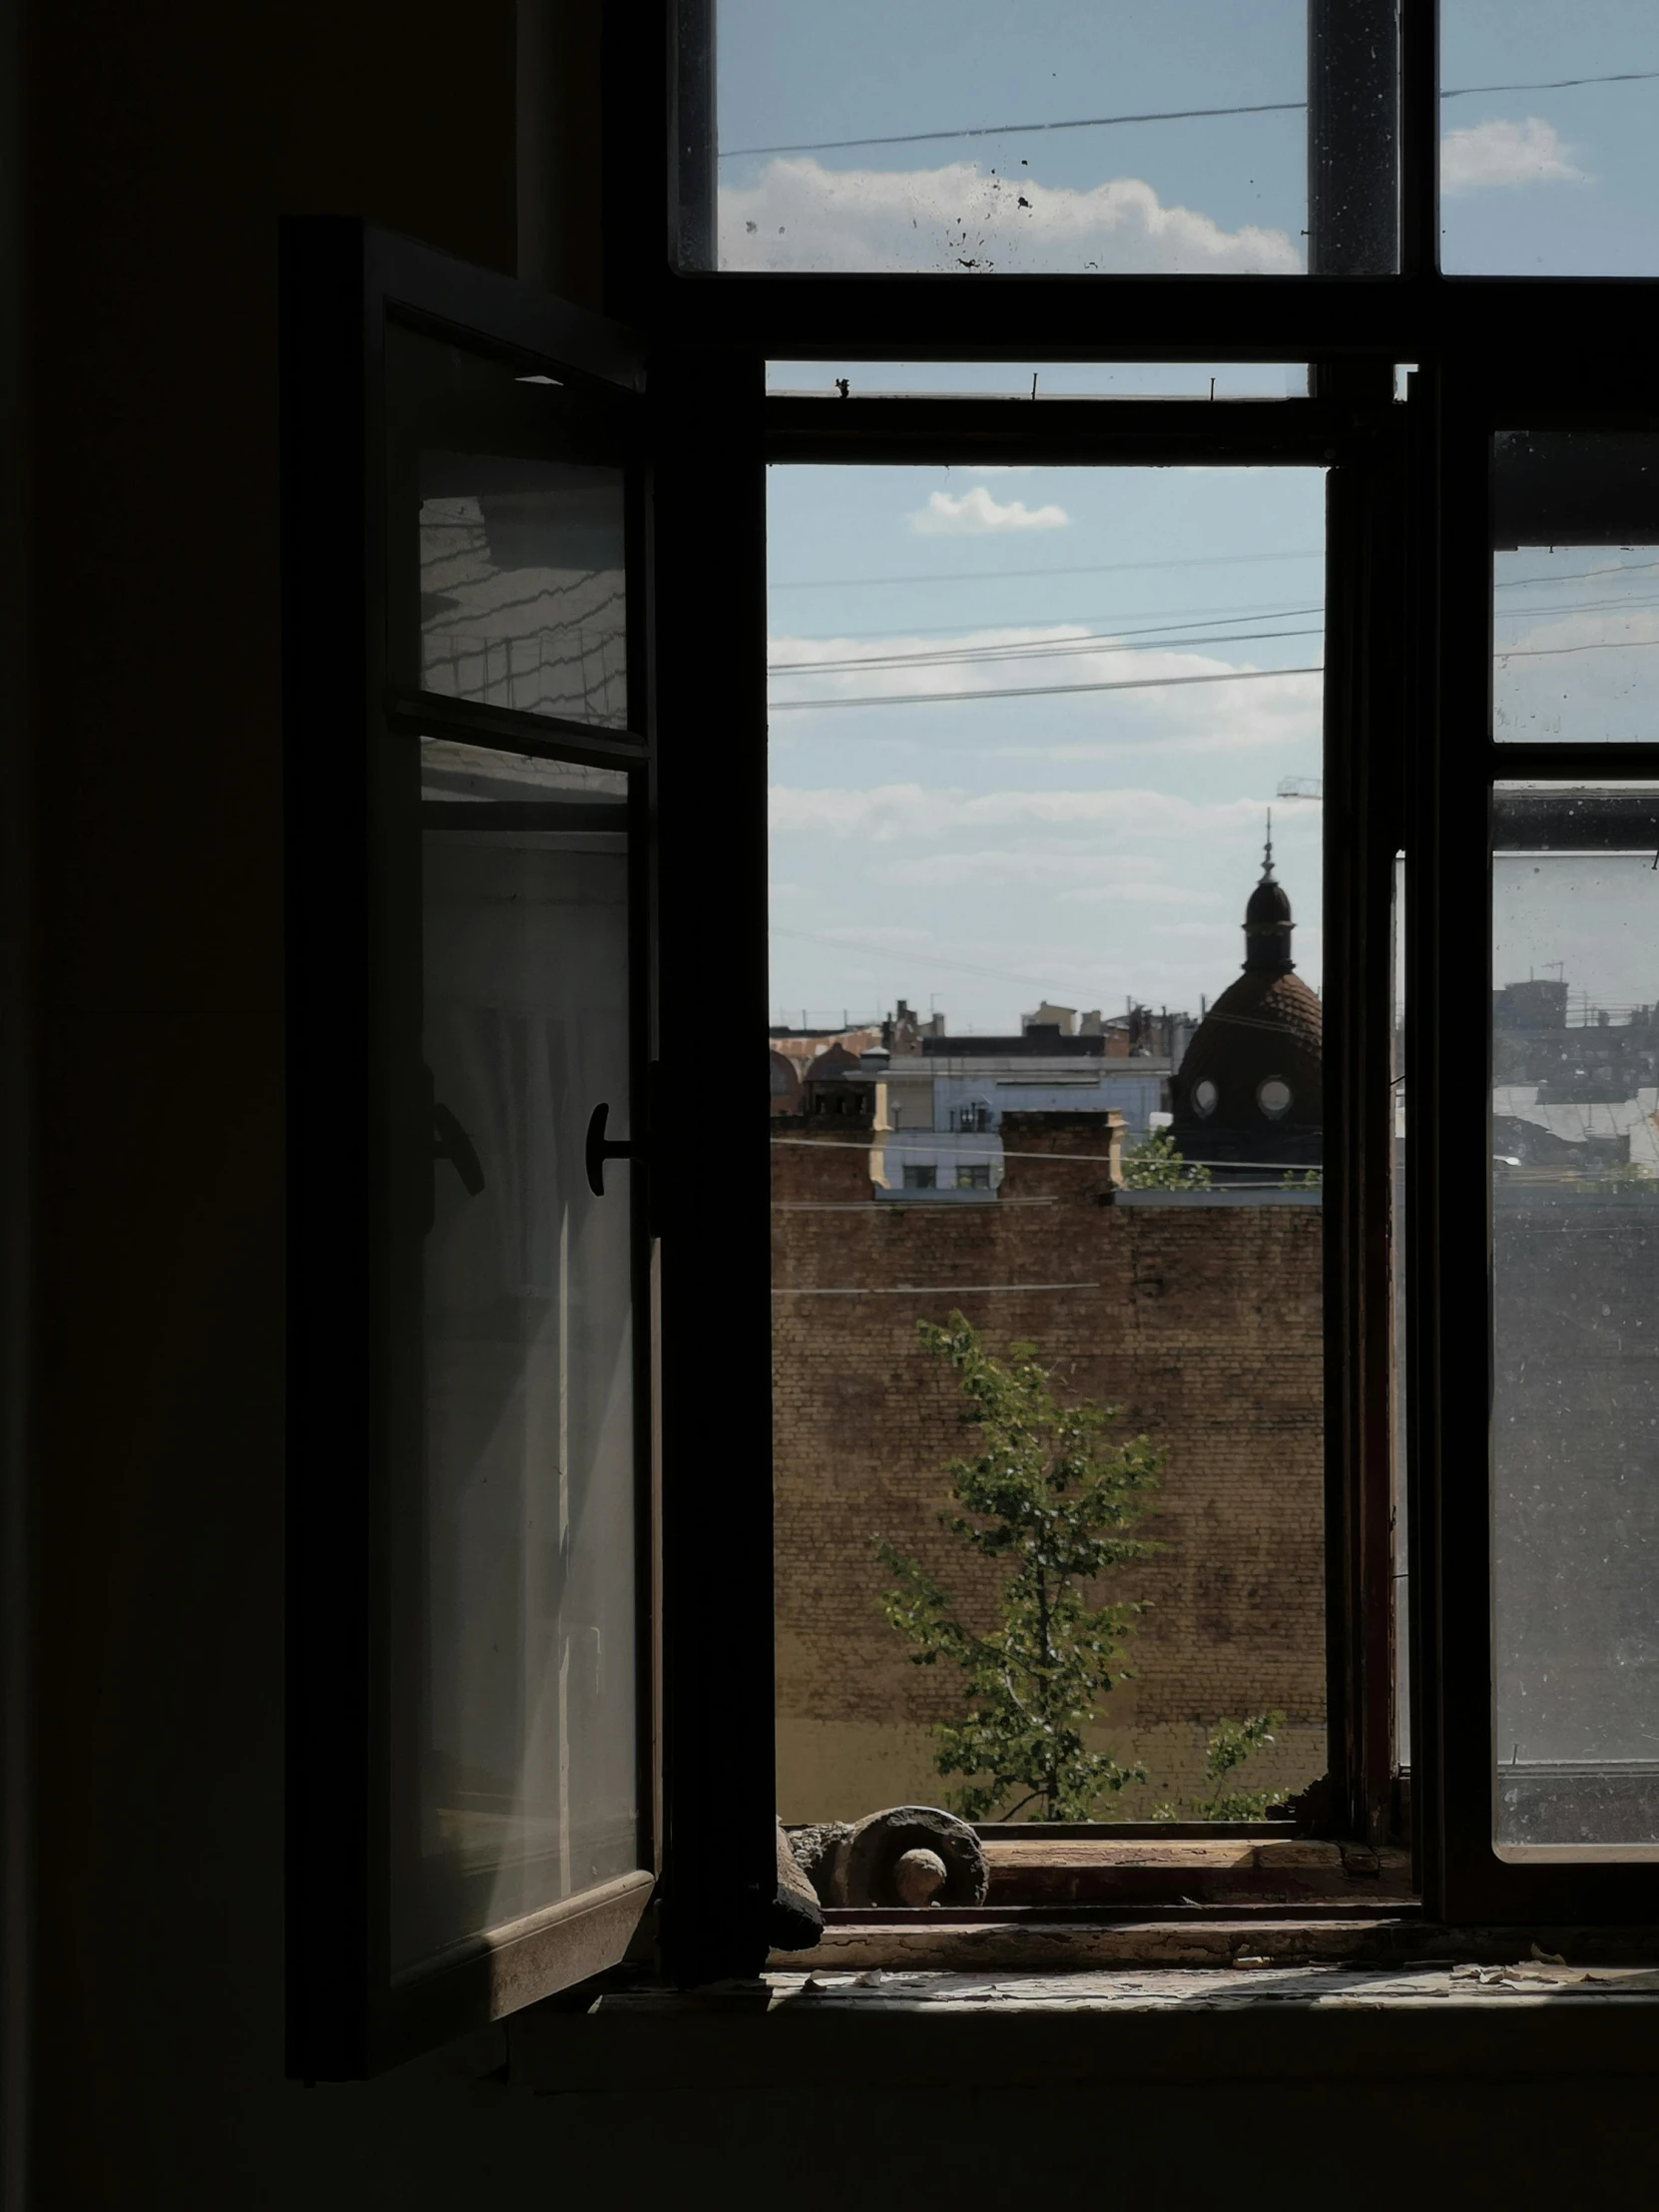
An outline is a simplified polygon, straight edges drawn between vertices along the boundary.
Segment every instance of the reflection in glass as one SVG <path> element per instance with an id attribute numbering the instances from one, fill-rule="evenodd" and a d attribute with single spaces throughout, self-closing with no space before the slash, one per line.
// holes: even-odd
<path id="1" fill-rule="evenodd" d="M 612 1135 L 628 1132 L 628 862 L 623 778 L 427 741 L 423 751 L 424 1049 L 431 1089 L 432 1167 L 425 1282 L 425 1468 L 422 1488 L 402 1501 L 418 1530 L 398 1641 L 421 1722 L 399 1775 L 400 1882 L 394 1919 L 398 1965 L 624 1874 L 637 1865 L 633 1341 L 629 1167 L 611 1163 L 603 1199 L 589 1191 L 583 1149 L 593 1108 L 608 1103 Z"/>
<path id="2" fill-rule="evenodd" d="M 1659 734 L 1659 437 L 1637 434 L 1508 432 L 1495 438 L 1493 460 L 1493 735 L 1501 742 L 1644 742 Z"/>
<path id="3" fill-rule="evenodd" d="M 611 728 L 627 726 L 627 686 L 623 476 L 620 469 L 518 457 L 427 451 L 420 458 L 420 682 L 426 692 Z"/>
<path id="4" fill-rule="evenodd" d="M 1501 1857 L 1546 1852 L 1627 1856 L 1659 1850 L 1659 1021 L 1652 954 L 1659 931 L 1659 875 L 1654 874 L 1655 794 L 1639 791 L 1587 793 L 1500 787 L 1494 809 L 1491 1157 L 1493 1302 L 1492 1498 L 1495 1716 L 1495 1838 Z"/>
<path id="5" fill-rule="evenodd" d="M 1178 12 L 1137 0 L 1045 0 L 1041 6 L 964 8 L 950 0 L 912 0 L 899 10 L 880 0 L 718 0 L 717 263 L 724 270 L 830 271 L 1299 273 L 1306 263 L 1307 0 L 1187 0 Z"/>
<path id="6" fill-rule="evenodd" d="M 609 806 L 614 828 L 617 808 L 627 800 L 627 777 L 623 773 L 560 760 L 497 751 L 444 738 L 427 736 L 420 739 L 421 797 L 430 804 L 442 802 L 488 804 L 561 802 L 574 805 Z"/>

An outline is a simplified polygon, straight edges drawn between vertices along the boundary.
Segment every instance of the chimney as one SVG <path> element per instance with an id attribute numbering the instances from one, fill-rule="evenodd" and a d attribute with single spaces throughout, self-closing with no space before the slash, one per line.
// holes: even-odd
<path id="1" fill-rule="evenodd" d="M 1042 1198 L 1065 1204 L 1105 1204 L 1122 1184 L 1122 1147 L 1125 1119 L 1118 1110 L 1061 1112 L 1013 1111 L 1003 1113 L 1000 1131 L 1004 1148 L 1003 1201 Z"/>

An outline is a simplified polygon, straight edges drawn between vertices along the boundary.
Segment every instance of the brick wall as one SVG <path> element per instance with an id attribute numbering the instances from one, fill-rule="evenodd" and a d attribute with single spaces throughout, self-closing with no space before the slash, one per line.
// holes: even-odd
<path id="1" fill-rule="evenodd" d="M 1159 1506 L 1142 1527 L 1170 1549 L 1117 1578 L 1113 1593 L 1149 1600 L 1128 1659 L 1138 1678 L 1113 1692 L 1103 1742 L 1154 1770 L 1152 1801 L 1198 1783 L 1205 1737 L 1218 1718 L 1281 1706 L 1288 1723 L 1261 1776 L 1298 1787 L 1324 1769 L 1320 1217 L 1317 1207 L 1118 1206 L 1104 1201 L 1105 1169 L 1013 1161 L 999 1201 L 978 1207 L 868 1200 L 850 1191 L 849 1162 L 800 1146 L 774 1149 L 775 1457 L 781 1809 L 787 1819 L 841 1817 L 907 1798 L 938 1799 L 927 1728 L 960 1711 L 954 1670 L 915 1667 L 875 1606 L 883 1578 L 872 1547 L 883 1536 L 923 1560 L 983 1618 L 993 1578 L 937 1525 L 959 1403 L 950 1374 L 920 1354 L 914 1324 L 960 1309 L 996 1351 L 1027 1338 L 1073 1392 L 1122 1406 L 1121 1433 L 1147 1432 L 1168 1451 Z M 1063 1150 L 1106 1152 L 1068 1128 Z M 1040 1149 L 1040 1132 L 1023 1130 L 1019 1149 Z"/>

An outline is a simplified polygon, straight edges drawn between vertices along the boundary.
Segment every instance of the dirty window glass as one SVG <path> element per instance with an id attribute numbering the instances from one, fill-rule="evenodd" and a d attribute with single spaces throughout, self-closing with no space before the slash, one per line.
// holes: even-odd
<path id="1" fill-rule="evenodd" d="M 1494 805 L 1491 1151 L 1493 1364 L 1492 1480 L 1495 1730 L 1494 1835 L 1500 1857 L 1659 1857 L 1659 1594 L 1652 1566 L 1659 1539 L 1659 1381 L 1654 1318 L 1659 1305 L 1659 1013 L 1652 970 L 1659 887 L 1654 868 L 1659 792 L 1500 787 Z"/>
<path id="2" fill-rule="evenodd" d="M 1186 272 L 1298 274 L 1306 265 L 1306 0 L 1187 0 L 1178 11 L 1137 0 L 914 0 L 899 10 L 875 0 L 719 0 L 716 34 L 718 207 L 712 257 L 721 269 L 778 271 Z"/>
<path id="3" fill-rule="evenodd" d="M 1659 437 L 1645 434 L 1511 431 L 1498 435 L 1493 448 L 1493 736 L 1501 742 L 1647 742 L 1659 737 Z"/>

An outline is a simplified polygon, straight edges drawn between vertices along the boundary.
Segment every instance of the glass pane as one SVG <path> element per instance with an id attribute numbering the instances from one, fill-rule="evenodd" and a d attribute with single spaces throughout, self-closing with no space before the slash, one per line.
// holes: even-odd
<path id="1" fill-rule="evenodd" d="M 624 473 L 617 467 L 429 449 L 419 457 L 420 683 L 430 693 L 612 728 L 626 727 L 627 703 Z"/>
<path id="2" fill-rule="evenodd" d="M 1042 0 L 1018 8 L 915 0 L 898 10 L 877 0 L 721 0 L 718 9 L 718 266 L 741 271 L 1300 272 L 1306 264 L 1307 0 L 1189 0 L 1177 11 L 1142 0 Z"/>
<path id="3" fill-rule="evenodd" d="M 1307 397 L 1308 375 L 1306 363 L 1026 363 L 769 361 L 766 380 L 769 391 L 852 395 L 959 393 L 1028 398 L 1088 396 L 1122 397 L 1181 396 L 1209 399 Z"/>
<path id="4" fill-rule="evenodd" d="M 1648 276 L 1659 274 L 1659 49 L 1651 0 L 1586 0 L 1568 10 L 1553 0 L 1441 0 L 1441 265 L 1450 272 L 1523 275 Z"/>
<path id="5" fill-rule="evenodd" d="M 594 1107 L 608 1104 L 612 1137 L 628 1135 L 629 947 L 624 778 L 429 741 L 423 750 L 424 1049 L 431 1085 L 432 1167 L 425 1282 L 425 1476 L 403 1502 L 412 1541 L 396 1647 L 410 1679 L 393 1707 L 419 1716 L 398 1768 L 396 1963 L 404 1964 L 630 1871 L 638 1864 L 631 1169 L 611 1162 L 602 1199 L 590 1193 L 583 1154 Z"/>
<path id="6" fill-rule="evenodd" d="M 1311 470 L 773 468 L 772 1084 L 779 1796 L 787 1821 L 845 1820 L 901 1803 L 953 1803 L 994 1780 L 936 1764 L 974 1701 L 958 1665 L 911 1663 L 921 1646 L 882 1609 L 899 1576 L 877 1542 L 931 1575 L 974 1635 L 996 1631 L 1009 1566 L 948 1532 L 953 1463 L 972 1451 L 958 1375 L 919 1332 L 961 1314 L 996 1361 L 1031 1343 L 1062 1403 L 1114 1405 L 1104 1456 L 1144 1434 L 1157 1461 L 1155 1486 L 1125 1492 L 1133 1536 L 1162 1546 L 1089 1580 L 1089 1604 L 1147 1602 L 1111 1639 L 1133 1677 L 1091 1701 L 1087 1749 L 1143 1776 L 1067 1799 L 1097 1820 L 1269 1810 L 1325 1772 L 1321 1092 L 1323 472 Z M 1270 1738 L 1228 1775 L 1207 1770 L 1216 1741 L 1249 1722 Z M 1032 1819 L 1049 1801 L 1010 1785 L 975 1810 Z"/>
<path id="7" fill-rule="evenodd" d="M 1511 432 L 1494 440 L 1494 611 L 1493 730 L 1499 742 L 1650 742 L 1659 734 L 1659 437 L 1637 434 Z"/>
<path id="8" fill-rule="evenodd" d="M 1659 798 L 1654 792 L 1500 788 L 1495 801 L 1492 1035 L 1493 1496 L 1496 1841 L 1500 1856 L 1641 1856 L 1659 1852 L 1659 1011 L 1652 1002 Z"/>

